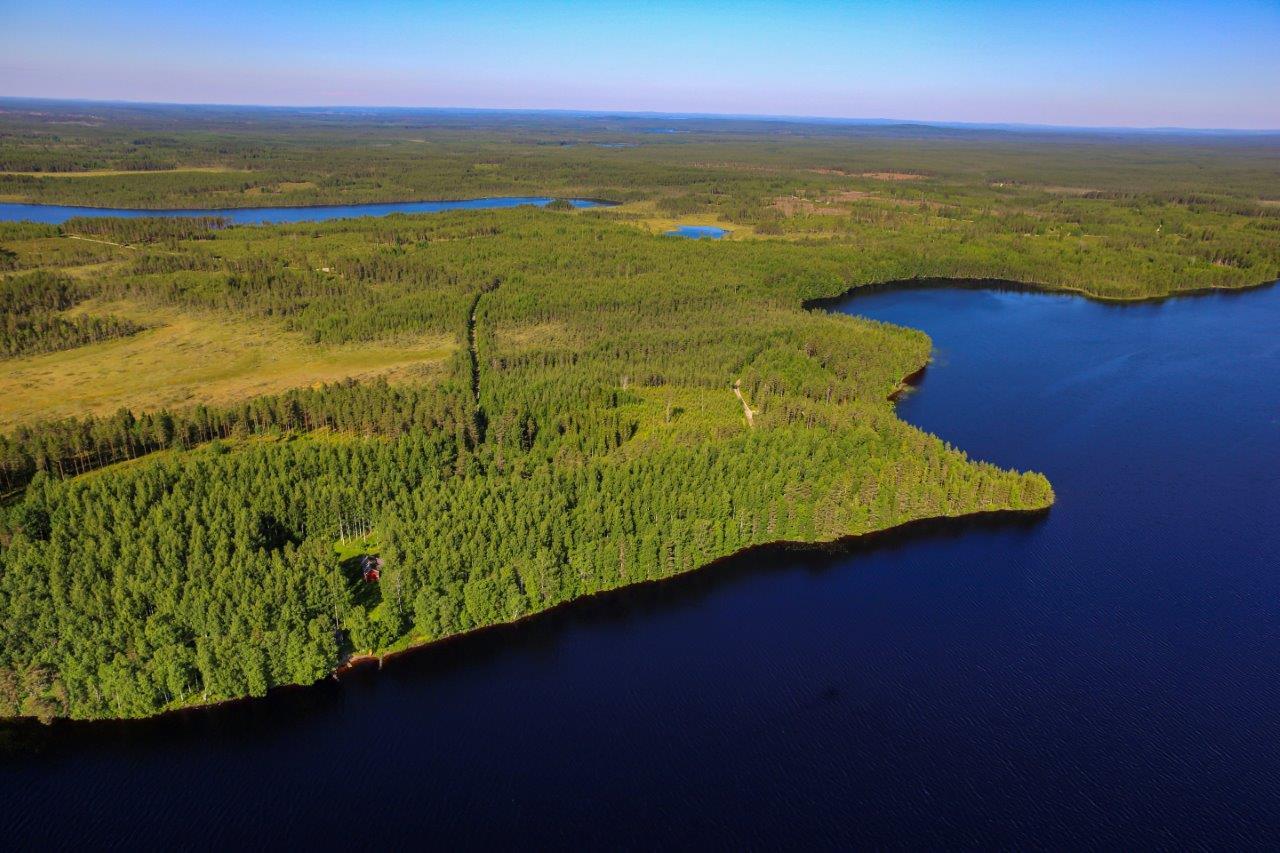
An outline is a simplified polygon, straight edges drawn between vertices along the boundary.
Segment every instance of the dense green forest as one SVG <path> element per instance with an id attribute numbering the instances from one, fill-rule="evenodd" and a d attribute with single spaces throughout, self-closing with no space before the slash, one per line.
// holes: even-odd
<path id="1" fill-rule="evenodd" d="M 0 358 L 66 349 L 136 333 L 143 327 L 126 319 L 85 315 L 65 315 L 66 310 L 82 301 L 84 291 L 70 278 L 41 271 L 0 279 L 0 312 L 5 322 L 0 329 Z"/>
<path id="2" fill-rule="evenodd" d="M 888 528 L 917 518 L 1048 507 L 1054 494 L 1042 475 L 998 470 L 896 419 L 889 397 L 930 358 L 924 334 L 804 306 L 873 282 L 926 277 L 1007 278 L 1121 298 L 1256 284 L 1280 276 L 1280 223 L 1261 197 L 1275 149 L 1235 142 L 1199 153 L 1207 181 L 1184 164 L 1141 166 L 1150 151 L 1131 142 L 935 138 L 926 132 L 809 134 L 752 126 L 694 127 L 678 142 L 653 142 L 645 127 L 530 119 L 477 127 L 455 117 L 389 116 L 384 123 L 290 114 L 234 131 L 216 109 L 175 123 L 142 109 L 141 115 L 56 128 L 27 114 L 0 116 L 0 160 L 10 172 L 138 170 L 149 174 L 66 178 L 6 176 L 0 192 L 43 200 L 164 205 L 269 203 L 228 183 L 230 171 L 176 172 L 180 168 L 248 169 L 253 185 L 313 183 L 300 197 L 322 200 L 505 193 L 599 195 L 630 203 L 614 210 L 493 210 L 247 228 L 208 220 L 78 218 L 60 226 L 0 225 L 5 334 L 25 355 L 83 345 L 109 364 L 114 345 L 89 333 L 113 315 L 262 323 L 317 347 L 383 346 L 428 333 L 454 342 L 443 368 L 411 379 L 329 382 L 216 406 L 196 398 L 185 405 L 52 419 L 32 410 L 0 442 L 0 715 L 131 717 L 318 680 L 353 653 L 377 653 L 528 615 L 582 595 L 688 571 L 748 546 L 781 540 L 816 543 Z M 685 241 L 651 235 L 646 221 L 684 212 L 742 226 L 731 241 Z M 1093 190 L 1067 194 L 1015 181 L 1084 179 L 1080 147 L 1100 163 Z M 379 583 L 361 582 L 358 557 L 377 551 L 385 562 Z M 1000 144 L 1020 152 L 1003 163 L 1013 187 L 992 185 Z"/>
<path id="3" fill-rule="evenodd" d="M 694 244 L 649 236 L 625 224 L 564 212 L 503 211 L 259 228 L 215 229 L 157 251 L 142 247 L 86 283 L 98 297 L 274 317 L 323 340 L 375 340 L 426 327 L 451 331 L 461 344 L 446 376 L 430 384 L 345 383 L 246 401 L 242 404 L 23 424 L 1 443 L 5 485 L 26 495 L 12 507 L 1 581 L 7 712 L 131 717 L 185 702 L 259 693 L 269 685 L 314 680 L 349 653 L 438 637 L 527 614 L 586 593 L 688 570 L 748 545 L 782 539 L 823 541 L 929 516 L 1048 505 L 1052 495 L 1043 477 L 1005 472 L 977 462 L 896 420 L 887 396 L 928 358 L 928 339 L 917 333 L 801 308 L 803 299 L 846 289 L 853 271 L 788 244 L 780 257 L 762 243 Z M 371 529 L 387 565 L 382 580 L 371 589 L 333 551 L 345 529 Z M 732 390 L 735 381 L 755 413 L 750 427 Z"/>

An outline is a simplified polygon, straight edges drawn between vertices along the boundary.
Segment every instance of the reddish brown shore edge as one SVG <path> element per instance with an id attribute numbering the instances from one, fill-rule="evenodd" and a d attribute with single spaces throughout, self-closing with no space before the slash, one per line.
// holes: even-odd
<path id="1" fill-rule="evenodd" d="M 892 402 L 897 402 L 905 393 L 918 386 L 923 381 L 928 365 L 926 364 L 902 379 L 894 390 L 887 399 Z"/>

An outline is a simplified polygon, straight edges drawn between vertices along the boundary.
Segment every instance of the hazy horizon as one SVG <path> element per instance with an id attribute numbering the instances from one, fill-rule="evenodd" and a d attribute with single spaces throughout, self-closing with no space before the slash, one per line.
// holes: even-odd
<path id="1" fill-rule="evenodd" d="M 1114 129 L 1280 130 L 1280 58 L 1272 47 L 1280 38 L 1280 4 L 1250 0 L 1224 9 L 1209 2 L 1048 4 L 863 2 L 653 4 L 643 8 L 621 3 L 494 2 L 479 8 L 451 3 L 389 3 L 373 9 L 333 3 L 231 2 L 210 8 L 174 9 L 150 0 L 127 0 L 108 9 L 58 0 L 38 7 L 12 8 L 0 40 L 0 95 L 25 98 L 183 104 L 649 113 Z"/>
<path id="2" fill-rule="evenodd" d="M 685 112 L 662 110 L 609 110 L 582 108 L 480 107 L 465 105 L 351 104 L 288 104 L 136 100 L 117 98 L 54 97 L 17 95 L 0 95 L 0 104 L 11 102 L 53 103 L 63 105 L 138 107 L 233 109 L 314 112 L 336 111 L 357 113 L 382 111 L 583 116 L 629 118 L 663 118 L 675 120 L 735 120 L 842 126 L 911 126 L 983 130 L 1108 132 L 1255 135 L 1280 134 L 1280 126 L 1249 128 L 1184 126 L 1108 125 L 1081 125 L 1014 122 L 952 121 L 923 117 L 845 116 L 756 113 Z"/>

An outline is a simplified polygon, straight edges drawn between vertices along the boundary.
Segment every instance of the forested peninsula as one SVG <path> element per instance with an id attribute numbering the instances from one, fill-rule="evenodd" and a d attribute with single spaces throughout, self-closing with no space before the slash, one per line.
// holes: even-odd
<path id="1" fill-rule="evenodd" d="M 0 405 L 0 716 L 122 718 L 265 693 L 275 685 L 314 683 L 357 653 L 379 654 L 524 617 L 585 595 L 686 572 L 748 547 L 772 542 L 825 543 L 931 517 L 1046 509 L 1055 498 L 1043 475 L 997 469 L 897 419 L 890 397 L 930 360 L 925 334 L 806 306 L 875 282 L 942 277 L 1013 279 L 1119 299 L 1252 285 L 1280 277 L 1280 229 L 1260 152 L 1186 149 L 1222 180 L 1213 196 L 1194 173 L 1139 169 L 1122 145 L 1099 176 L 1111 190 L 1002 186 L 974 162 L 966 141 L 820 134 L 781 144 L 749 127 L 654 142 L 638 129 L 570 121 L 493 128 L 318 123 L 305 133 L 267 120 L 236 131 L 199 112 L 153 145 L 154 117 L 111 114 L 76 135 L 30 114 L 0 116 L 0 190 L 12 199 L 231 207 L 269 192 L 327 201 L 379 196 L 378 182 L 427 198 L 517 191 L 618 199 L 617 209 L 472 211 L 232 228 L 219 219 L 77 219 L 58 225 L 0 223 L 0 305 L 4 311 Z M 1018 156 L 1079 177 L 1086 154 L 1054 143 L 1009 139 Z M 673 216 L 723 224 L 734 232 L 724 241 L 689 241 L 659 236 Z M 68 178 L 28 174 L 46 165 L 117 173 Z M 381 559 L 377 582 L 362 579 L 362 557 Z M 226 175 L 241 167 L 256 175 L 227 190 Z M 371 160 L 352 174 L 358 151 Z"/>

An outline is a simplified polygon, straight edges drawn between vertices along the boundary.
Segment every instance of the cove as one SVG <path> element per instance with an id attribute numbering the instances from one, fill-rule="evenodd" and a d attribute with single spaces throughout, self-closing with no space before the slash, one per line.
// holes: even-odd
<path id="1" fill-rule="evenodd" d="M 17 847 L 70 845 L 87 833 L 121 847 L 363 843 L 404 845 L 426 837 L 452 847 L 539 846 L 1082 847 L 1275 847 L 1280 785 L 1280 535 L 1273 517 L 1280 500 L 1280 287 L 1139 304 L 1100 304 L 1073 296 L 935 287 L 874 290 L 829 308 L 923 329 L 935 340 L 934 361 L 898 404 L 899 415 L 985 460 L 1047 473 L 1058 502 L 1042 519 L 985 519 L 927 524 L 829 551 L 761 549 L 662 584 L 628 589 L 348 673 L 316 687 L 281 691 L 265 699 L 138 722 L 0 726 L 0 838 Z"/>
<path id="2" fill-rule="evenodd" d="M 367 216 L 384 216 L 397 213 L 428 213 L 456 210 L 508 208 L 524 205 L 545 206 L 554 200 L 548 197 L 492 197 L 475 199 L 311 206 L 207 209 L 152 209 L 108 208 L 18 203 L 0 203 L 0 221 L 30 221 L 47 224 L 60 224 L 73 217 L 221 217 L 241 225 L 307 222 Z M 573 199 L 569 202 L 578 208 L 608 206 L 607 202 L 585 199 Z"/>

